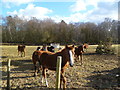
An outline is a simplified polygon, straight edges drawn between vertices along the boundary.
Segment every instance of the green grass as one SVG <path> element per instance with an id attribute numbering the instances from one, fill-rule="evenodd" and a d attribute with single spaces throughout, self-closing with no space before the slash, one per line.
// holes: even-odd
<path id="1" fill-rule="evenodd" d="M 80 62 L 81 61 L 75 62 L 75 63 L 74 67 L 68 67 L 65 72 L 65 76 L 67 79 L 67 88 L 81 88 L 98 89 L 109 88 L 111 89 L 116 88 L 117 90 L 117 80 L 116 76 L 117 72 L 119 69 L 118 65 L 118 61 L 117 56 L 120 56 L 120 51 L 119 53 L 118 49 L 120 46 L 120 45 L 113 45 L 113 46 L 116 50 L 117 55 L 104 55 L 92 54 L 95 53 L 96 46 L 98 45 L 89 45 L 88 49 L 83 56 L 83 64 L 81 67 Z M 37 46 L 26 46 L 26 55 L 27 56 L 23 57 L 18 56 L 17 50 L 17 46 L 16 45 L 12 46 L 3 45 L 3 46 L 0 46 L 1 47 L 2 47 L 2 58 L 0 61 L 2 64 L 1 69 L 2 67 L 2 87 L 5 88 L 6 86 L 6 78 L 7 72 L 6 74 L 7 61 L 10 57 L 11 61 L 11 85 L 12 89 L 19 89 L 17 88 L 26 89 L 33 89 L 42 88 L 46 89 L 46 87 L 42 87 L 46 84 L 44 83 L 43 85 L 41 82 L 41 73 L 38 74 L 40 75 L 34 78 L 33 76 L 34 74 L 34 69 L 32 61 L 31 62 L 32 53 L 36 50 Z M 51 71 L 48 71 L 47 76 L 48 78 L 49 88 L 55 88 L 55 76 L 56 78 L 55 72 Z"/>

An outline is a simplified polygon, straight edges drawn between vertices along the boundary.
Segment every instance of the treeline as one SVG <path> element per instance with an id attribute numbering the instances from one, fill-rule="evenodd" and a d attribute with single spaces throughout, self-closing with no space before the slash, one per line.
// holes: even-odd
<path id="1" fill-rule="evenodd" d="M 2 42 L 5 43 L 12 43 L 37 44 L 45 44 L 52 43 L 69 44 L 78 44 L 82 43 L 97 44 L 101 41 L 105 41 L 107 38 L 111 38 L 113 42 L 114 43 L 118 43 L 118 28 L 117 30 L 118 21 L 114 20 L 112 20 L 109 18 L 104 18 L 106 19 L 102 22 L 98 24 L 91 22 L 81 23 L 83 22 L 76 23 L 72 23 L 68 24 L 64 21 L 63 20 L 59 23 L 57 23 L 50 19 L 39 20 L 35 18 L 32 18 L 29 20 L 24 19 L 20 18 L 17 16 L 11 17 L 13 16 L 8 16 L 4 18 L 2 18 Z"/>

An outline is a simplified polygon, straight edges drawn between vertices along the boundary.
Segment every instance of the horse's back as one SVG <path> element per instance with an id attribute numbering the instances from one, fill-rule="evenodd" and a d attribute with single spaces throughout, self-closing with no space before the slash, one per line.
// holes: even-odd
<path id="1" fill-rule="evenodd" d="M 41 51 L 37 50 L 33 52 L 32 56 L 32 60 L 35 61 L 39 61 L 41 54 L 45 51 Z"/>
<path id="2" fill-rule="evenodd" d="M 40 62 L 42 65 L 42 66 L 51 70 L 55 70 L 56 68 L 56 64 L 57 58 L 54 54 L 54 53 L 48 51 L 48 52 L 41 53 L 43 54 L 40 56 Z"/>
<path id="3" fill-rule="evenodd" d="M 45 61 L 47 57 L 47 59 L 51 58 L 54 53 L 47 51 L 45 52 L 43 52 L 41 56 L 41 60 L 45 59 L 43 60 Z"/>

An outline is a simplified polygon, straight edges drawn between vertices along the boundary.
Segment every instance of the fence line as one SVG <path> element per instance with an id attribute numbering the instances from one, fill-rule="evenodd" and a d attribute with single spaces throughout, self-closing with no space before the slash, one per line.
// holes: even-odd
<path id="1" fill-rule="evenodd" d="M 11 59 L 8 59 L 7 70 L 7 90 L 11 90 L 10 83 L 10 65 Z"/>
<path id="2" fill-rule="evenodd" d="M 60 56 L 57 57 L 57 62 L 56 75 L 56 89 L 59 90 L 60 86 L 60 79 L 61 71 L 61 67 L 62 57 Z M 8 59 L 7 62 L 7 90 L 11 90 L 10 76 L 10 69 L 11 59 Z M 18 63 L 22 63 L 23 62 L 17 61 Z"/>
<path id="3" fill-rule="evenodd" d="M 60 56 L 57 57 L 57 62 L 56 75 L 56 89 L 58 90 L 60 87 L 60 80 L 61 68 L 62 57 Z"/>

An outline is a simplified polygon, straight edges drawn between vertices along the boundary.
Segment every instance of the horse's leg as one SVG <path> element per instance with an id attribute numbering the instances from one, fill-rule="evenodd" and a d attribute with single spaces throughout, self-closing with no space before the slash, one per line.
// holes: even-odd
<path id="1" fill-rule="evenodd" d="M 83 62 L 82 61 L 82 54 L 80 54 L 81 62 L 81 66 Z"/>
<path id="2" fill-rule="evenodd" d="M 38 72 L 37 73 L 41 72 L 39 71 L 42 70 L 42 66 L 39 60 L 39 65 Z"/>
<path id="3" fill-rule="evenodd" d="M 37 70 L 36 60 L 33 60 L 34 68 L 35 69 L 34 76 L 37 76 L 37 72 L 36 68 Z"/>
<path id="4" fill-rule="evenodd" d="M 18 57 L 19 55 L 19 50 L 18 52 Z"/>
<path id="5" fill-rule="evenodd" d="M 62 88 L 63 77 L 61 72 L 60 84 L 60 88 Z"/>
<path id="6" fill-rule="evenodd" d="M 67 88 L 66 87 L 66 79 L 63 74 L 62 72 L 61 75 L 61 82 L 63 82 L 63 89 Z"/>
<path id="7" fill-rule="evenodd" d="M 48 84 L 46 76 L 46 69 L 44 67 L 42 71 L 42 77 L 43 75 L 42 80 L 42 84 L 43 82 L 43 77 L 45 79 L 46 85 L 48 88 Z"/>
<path id="8" fill-rule="evenodd" d="M 60 89 L 62 86 L 62 80 L 63 82 L 62 77 L 61 75 L 60 82 Z"/>
<path id="9" fill-rule="evenodd" d="M 67 88 L 66 87 L 66 78 L 64 76 L 64 70 L 62 68 L 61 73 L 61 77 L 60 84 L 60 89 L 63 81 L 63 89 Z"/>
<path id="10" fill-rule="evenodd" d="M 80 55 L 78 55 L 78 61 L 80 61 Z"/>
<path id="11" fill-rule="evenodd" d="M 78 58 L 76 54 L 75 56 L 75 60 L 77 63 L 77 58 Z"/>
<path id="12" fill-rule="evenodd" d="M 24 58 L 25 56 L 25 50 L 24 52 Z"/>
<path id="13" fill-rule="evenodd" d="M 24 52 L 21 52 L 21 58 L 23 53 Z"/>

